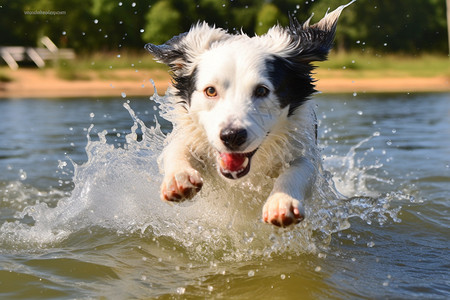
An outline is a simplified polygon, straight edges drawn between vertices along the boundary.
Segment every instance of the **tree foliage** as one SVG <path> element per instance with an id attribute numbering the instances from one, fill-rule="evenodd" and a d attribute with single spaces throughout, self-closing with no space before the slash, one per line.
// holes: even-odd
<path id="1" fill-rule="evenodd" d="M 146 42 L 163 43 L 174 35 L 187 31 L 194 24 L 203 20 L 213 25 L 225 28 L 232 33 L 242 30 L 249 35 L 262 34 L 275 24 L 287 25 L 289 12 L 298 17 L 299 21 L 304 21 L 314 12 L 312 23 L 317 22 L 329 8 L 334 9 L 339 5 L 345 4 L 350 0 L 300 0 L 130 0 L 68 0 L 64 1 L 50 0 L 0 0 L 0 24 L 2 31 L 0 38 L 0 45 L 36 45 L 41 36 L 48 35 L 58 46 L 75 48 L 79 52 L 125 49 L 141 49 Z M 375 51 L 412 53 L 431 52 L 448 53 L 446 17 L 446 0 L 419 0 L 397 1 L 375 0 L 359 0 L 345 10 L 339 22 L 336 43 L 337 49 L 350 50 L 356 48 L 371 49 Z M 27 11 L 62 11 L 66 14 L 56 15 L 42 13 L 26 14 Z"/>
<path id="2" fill-rule="evenodd" d="M 164 0 L 157 3 L 152 7 L 150 9 L 145 18 L 146 22 L 145 31 L 143 35 L 143 40 L 150 40 L 156 44 L 161 44 L 165 42 L 175 35 L 179 34 L 180 31 L 181 13 L 173 7 L 171 3 L 166 0 Z"/>

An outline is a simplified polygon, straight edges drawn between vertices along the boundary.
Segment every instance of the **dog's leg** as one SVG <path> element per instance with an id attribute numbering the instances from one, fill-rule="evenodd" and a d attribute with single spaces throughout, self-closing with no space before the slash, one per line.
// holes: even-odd
<path id="1" fill-rule="evenodd" d="M 169 144 L 164 151 L 163 156 L 163 160 L 165 173 L 162 185 L 161 186 L 161 199 L 167 201 L 178 202 L 190 199 L 202 188 L 203 180 L 199 172 L 192 167 L 190 161 L 191 154 L 184 143 L 183 139 L 175 137 Z"/>
<path id="2" fill-rule="evenodd" d="M 263 221 L 278 226 L 284 227 L 301 222 L 304 218 L 303 200 L 310 195 L 312 185 L 315 181 L 315 168 L 311 161 L 305 158 L 299 158 L 290 167 L 289 169 L 279 176 L 275 183 L 274 187 L 263 208 Z"/>

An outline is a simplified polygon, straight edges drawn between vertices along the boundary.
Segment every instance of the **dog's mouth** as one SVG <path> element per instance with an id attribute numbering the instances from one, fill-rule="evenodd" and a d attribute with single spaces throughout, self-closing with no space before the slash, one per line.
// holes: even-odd
<path id="1" fill-rule="evenodd" d="M 246 153 L 219 153 L 218 160 L 218 167 L 221 174 L 225 177 L 231 179 L 238 179 L 248 174 L 250 170 L 252 156 L 256 153 L 257 149 L 253 151 Z"/>

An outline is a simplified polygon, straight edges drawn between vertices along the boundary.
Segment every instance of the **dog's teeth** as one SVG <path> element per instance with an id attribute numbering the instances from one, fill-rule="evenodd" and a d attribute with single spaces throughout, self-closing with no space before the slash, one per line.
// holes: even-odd
<path id="1" fill-rule="evenodd" d="M 225 162 L 223 161 L 225 160 L 219 159 L 219 163 L 221 168 L 225 170 L 227 166 Z"/>
<path id="2" fill-rule="evenodd" d="M 249 158 L 247 157 L 245 157 L 245 159 L 242 165 L 242 170 L 246 168 L 249 162 Z"/>

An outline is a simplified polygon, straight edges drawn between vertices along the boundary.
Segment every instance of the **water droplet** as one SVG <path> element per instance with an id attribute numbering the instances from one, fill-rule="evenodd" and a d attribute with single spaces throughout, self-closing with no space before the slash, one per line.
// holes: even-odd
<path id="1" fill-rule="evenodd" d="M 321 267 L 319 266 L 318 265 L 315 269 L 315 272 L 320 272 L 321 271 Z"/>
<path id="2" fill-rule="evenodd" d="M 176 294 L 183 295 L 185 292 L 185 288 L 183 287 L 178 287 L 176 291 L 178 293 Z"/>
<path id="3" fill-rule="evenodd" d="M 63 35 L 65 36 L 66 35 L 66 31 L 63 31 L 62 34 Z"/>
<path id="4" fill-rule="evenodd" d="M 140 33 L 143 33 L 144 31 L 144 29 L 140 29 Z"/>
<path id="5" fill-rule="evenodd" d="M 212 292 L 214 288 L 212 288 L 214 287 L 209 285 L 208 287 L 208 291 L 211 292 Z"/>
<path id="6" fill-rule="evenodd" d="M 357 96 L 357 92 L 354 92 L 353 95 L 355 98 Z"/>
<path id="7" fill-rule="evenodd" d="M 392 129 L 392 133 L 396 134 L 395 133 L 398 131 L 396 129 Z"/>
<path id="8" fill-rule="evenodd" d="M 256 273 L 252 270 L 251 270 L 249 271 L 248 272 L 248 277 L 253 277 L 255 274 Z"/>
<path id="9" fill-rule="evenodd" d="M 375 244 L 372 240 L 371 242 L 368 242 L 367 245 L 370 249 L 371 248 L 375 246 Z"/>
<path id="10" fill-rule="evenodd" d="M 97 24 L 98 24 L 99 20 L 98 22 L 98 19 L 94 19 L 94 23 Z"/>
<path id="11" fill-rule="evenodd" d="M 118 6 L 122 6 L 122 2 L 120 2 L 119 1 Z"/>
<path id="12" fill-rule="evenodd" d="M 95 115 L 92 111 L 89 116 L 91 117 L 89 118 L 94 118 L 95 116 Z"/>
<path id="13" fill-rule="evenodd" d="M 118 53 L 117 58 L 120 58 L 122 56 L 119 54 Z"/>
<path id="14" fill-rule="evenodd" d="M 386 145 L 391 146 L 392 145 L 392 141 L 390 140 L 389 139 L 386 143 Z"/>
<path id="15" fill-rule="evenodd" d="M 380 136 L 380 132 L 378 131 L 377 131 L 373 133 L 373 136 L 376 137 Z"/>
<path id="16" fill-rule="evenodd" d="M 58 168 L 61 169 L 62 169 L 67 166 L 67 162 L 59 160 L 58 161 Z"/>
<path id="17" fill-rule="evenodd" d="M 20 169 L 19 172 L 19 177 L 21 181 L 22 179 L 22 181 L 27 179 L 27 173 L 22 169 Z"/>
<path id="18" fill-rule="evenodd" d="M 386 47 L 386 46 L 389 44 L 385 43 L 382 45 Z"/>
<path id="19" fill-rule="evenodd" d="M 134 1 L 131 6 L 134 7 L 136 7 L 136 3 Z"/>
<path id="20" fill-rule="evenodd" d="M 362 111 L 358 111 L 357 114 L 359 115 L 363 115 L 363 112 Z"/>
<path id="21" fill-rule="evenodd" d="M 127 96 L 125 92 L 122 92 L 121 94 L 122 98 L 126 98 L 126 96 Z"/>
<path id="22" fill-rule="evenodd" d="M 281 274 L 280 277 L 283 281 L 286 277 L 286 275 L 285 274 Z"/>

